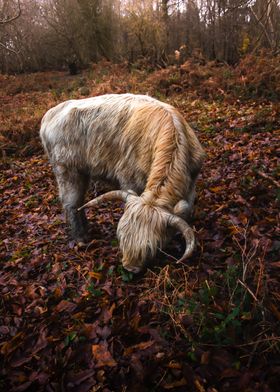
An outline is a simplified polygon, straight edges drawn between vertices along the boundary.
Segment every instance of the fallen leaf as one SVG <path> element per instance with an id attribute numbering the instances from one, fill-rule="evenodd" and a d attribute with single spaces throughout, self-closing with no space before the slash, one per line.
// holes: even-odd
<path id="1" fill-rule="evenodd" d="M 142 342 L 140 343 L 129 347 L 124 350 L 124 355 L 127 356 L 131 355 L 132 352 L 140 350 L 144 350 L 150 347 L 154 344 L 154 341 L 150 340 L 151 341 Z"/>
<path id="2" fill-rule="evenodd" d="M 209 190 L 214 193 L 216 193 L 220 192 L 224 189 L 223 186 L 218 186 L 214 187 L 210 187 Z"/>
<path id="3" fill-rule="evenodd" d="M 162 383 L 161 385 L 164 389 L 168 389 L 167 390 L 176 388 L 184 386 L 188 384 L 186 379 L 184 377 L 179 380 L 176 380 L 172 382 L 168 383 Z"/>
<path id="4" fill-rule="evenodd" d="M 179 363 L 175 361 L 170 361 L 167 365 L 168 368 L 175 369 L 181 369 L 182 367 L 183 366 Z"/>
<path id="5" fill-rule="evenodd" d="M 91 271 L 89 271 L 88 274 L 91 278 L 95 278 L 96 280 L 100 280 L 102 278 L 102 274 L 97 272 Z"/>
<path id="6" fill-rule="evenodd" d="M 195 378 L 194 383 L 195 387 L 198 392 L 205 392 L 205 388 L 204 387 L 197 378 L 196 380 Z"/>
<path id="7" fill-rule="evenodd" d="M 62 300 L 56 307 L 56 311 L 60 312 L 65 311 L 71 312 L 75 309 L 77 305 L 71 302 L 66 300 Z"/>
<path id="8" fill-rule="evenodd" d="M 92 353 L 94 358 L 97 362 L 96 364 L 96 368 L 102 367 L 105 366 L 113 367 L 117 365 L 116 361 L 114 360 L 105 343 L 101 343 L 96 345 L 92 345 Z"/>
<path id="9" fill-rule="evenodd" d="M 204 365 L 209 363 L 210 353 L 211 352 L 207 351 L 202 353 L 200 362 Z"/>

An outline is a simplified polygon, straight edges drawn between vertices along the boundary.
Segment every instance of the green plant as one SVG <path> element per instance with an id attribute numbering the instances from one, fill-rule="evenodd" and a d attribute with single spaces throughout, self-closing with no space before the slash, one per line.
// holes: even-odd
<path id="1" fill-rule="evenodd" d="M 263 309 L 262 304 L 257 302 L 254 294 L 246 283 L 248 268 L 254 254 L 254 249 L 243 249 L 240 254 L 237 250 L 233 258 L 237 264 L 211 272 L 208 279 L 202 280 L 196 288 L 191 289 L 189 283 L 189 277 L 191 270 L 185 267 L 181 267 L 179 281 L 177 271 L 167 266 L 160 271 L 158 275 L 154 274 L 152 280 L 149 284 L 150 288 L 144 296 L 154 303 L 164 318 L 171 319 L 175 330 L 182 335 L 192 344 L 211 344 L 224 345 L 241 343 L 246 335 L 250 335 L 252 322 L 256 324 L 263 320 Z"/>
<path id="2" fill-rule="evenodd" d="M 92 282 L 87 286 L 87 290 L 92 296 L 97 297 L 99 297 L 103 295 L 103 291 L 95 287 L 95 283 L 93 282 Z"/>
<path id="3" fill-rule="evenodd" d="M 119 265 L 117 269 L 117 272 L 120 274 L 123 281 L 124 282 L 129 282 L 133 280 L 133 273 L 128 271 L 123 268 L 123 266 Z"/>
<path id="4" fill-rule="evenodd" d="M 74 331 L 70 333 L 65 337 L 64 342 L 65 347 L 69 346 L 72 342 L 74 342 L 77 336 L 77 333 Z"/>

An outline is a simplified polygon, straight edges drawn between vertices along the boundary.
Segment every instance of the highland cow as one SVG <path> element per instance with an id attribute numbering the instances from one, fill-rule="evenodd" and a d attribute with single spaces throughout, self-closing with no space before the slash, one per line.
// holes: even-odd
<path id="1" fill-rule="evenodd" d="M 70 100 L 60 104 L 48 111 L 43 118 L 40 133 L 43 144 L 51 163 L 58 183 L 60 198 L 74 237 L 77 241 L 85 241 L 87 236 L 87 222 L 84 207 L 95 206 L 104 201 L 119 199 L 125 201 L 125 211 L 118 224 L 117 234 L 123 257 L 123 266 L 128 270 L 134 272 L 140 271 L 148 259 L 154 257 L 158 247 L 164 246 L 167 240 L 168 227 L 172 227 L 182 232 L 186 242 L 186 248 L 182 260 L 188 257 L 193 252 L 195 241 L 193 231 L 187 222 L 193 206 L 195 191 L 195 183 L 203 162 L 204 152 L 194 132 L 174 107 L 145 95 L 121 94 L 110 94 L 96 97 L 78 100 Z M 107 180 L 119 185 L 120 190 L 112 191 L 98 197 L 83 205 L 90 178 Z"/>

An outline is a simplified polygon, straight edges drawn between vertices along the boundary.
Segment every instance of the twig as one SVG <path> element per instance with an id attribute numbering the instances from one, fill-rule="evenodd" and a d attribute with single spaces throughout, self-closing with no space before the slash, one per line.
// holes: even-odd
<path id="1" fill-rule="evenodd" d="M 13 53 L 17 55 L 18 56 L 19 56 L 19 52 L 15 51 L 15 50 L 8 47 L 4 44 L 1 42 L 0 41 L 0 46 L 4 48 L 4 49 Z"/>
<path id="2" fill-rule="evenodd" d="M 257 297 L 261 286 L 261 284 L 263 281 L 265 266 L 265 261 L 264 263 L 266 253 L 268 245 L 267 242 L 263 250 L 263 253 L 262 257 L 259 257 L 259 269 L 257 285 L 256 292 L 255 290 L 255 294 Z"/>
<path id="3" fill-rule="evenodd" d="M 199 343 L 199 346 L 212 347 L 225 347 L 240 348 L 255 345 L 257 342 L 258 344 L 272 341 L 275 342 L 280 342 L 280 336 L 273 336 L 271 337 L 266 338 L 262 339 L 259 339 L 259 340 L 241 344 L 227 344 L 203 343 Z"/>
<path id="4" fill-rule="evenodd" d="M 173 256 L 167 253 L 160 248 L 158 247 L 157 249 L 166 256 L 171 258 L 177 262 L 180 260 L 177 259 Z"/>
<path id="5" fill-rule="evenodd" d="M 212 294 L 211 293 L 211 289 L 209 285 L 208 281 L 206 278 L 205 283 L 206 285 L 208 290 L 213 302 L 215 305 L 216 306 L 217 305 L 215 300 Z"/>
<path id="6" fill-rule="evenodd" d="M 164 379 L 167 373 L 167 371 L 165 370 L 163 375 L 160 379 L 158 383 L 155 385 L 154 389 L 157 389 L 160 385 Z"/>
<path id="7" fill-rule="evenodd" d="M 246 289 L 251 295 L 256 302 L 258 302 L 258 300 L 256 296 L 255 295 L 247 285 L 239 279 L 238 278 L 238 282 L 245 288 L 246 288 Z"/>
<path id="8" fill-rule="evenodd" d="M 273 342 L 280 342 L 280 336 L 273 336 L 262 339 L 259 339 L 259 340 L 246 343 L 233 346 L 236 347 L 244 347 L 254 345 L 257 343 L 259 343 L 258 344 L 272 341 Z"/>
<path id="9" fill-rule="evenodd" d="M 249 357 L 246 367 L 249 368 L 251 367 L 252 361 L 255 354 L 258 346 L 260 342 L 260 340 L 256 341 L 250 354 Z"/>
<path id="10" fill-rule="evenodd" d="M 272 182 L 276 187 L 280 188 L 280 182 L 279 182 L 271 177 L 265 173 L 259 170 L 256 170 L 257 174 L 260 174 L 258 175 Z"/>

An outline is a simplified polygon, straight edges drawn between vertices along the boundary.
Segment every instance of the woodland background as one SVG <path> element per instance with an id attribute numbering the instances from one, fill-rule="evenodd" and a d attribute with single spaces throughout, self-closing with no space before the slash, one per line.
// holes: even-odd
<path id="1" fill-rule="evenodd" d="M 278 0 L 119 1 L 115 0 L 0 0 L 0 306 L 0 391 L 151 392 L 163 391 L 226 392 L 272 392 L 280 390 L 280 359 L 279 162 L 280 113 L 280 9 Z M 192 225 L 196 231 L 197 247 L 191 258 L 180 264 L 176 262 L 185 247 L 179 234 L 142 274 L 135 276 L 121 268 L 116 228 L 124 207 L 119 203 L 106 204 L 88 212 L 91 228 L 92 240 L 86 248 L 79 248 L 69 239 L 52 171 L 38 137 L 42 115 L 51 107 L 68 99 L 76 99 L 108 93 L 128 93 L 148 94 L 177 107 L 196 132 L 207 153 L 207 157 L 197 184 L 197 198 Z M 88 199 L 107 190 L 109 186 L 101 182 L 90 188 Z"/>
<path id="2" fill-rule="evenodd" d="M 275 53 L 279 52 L 280 36 L 280 0 L 121 0 L 27 0 L 23 1 L 13 0 L 0 0 L 0 68 L 1 72 L 26 71 L 34 71 L 57 68 L 72 64 L 82 67 L 104 58 L 111 61 L 126 61 L 130 63 L 144 59 L 152 65 L 165 66 L 174 60 L 174 51 L 181 51 L 181 57 L 178 61 L 183 62 L 191 55 L 203 59 L 223 61 L 229 64 L 236 64 L 245 53 L 257 53 L 261 48 L 270 49 Z"/>

